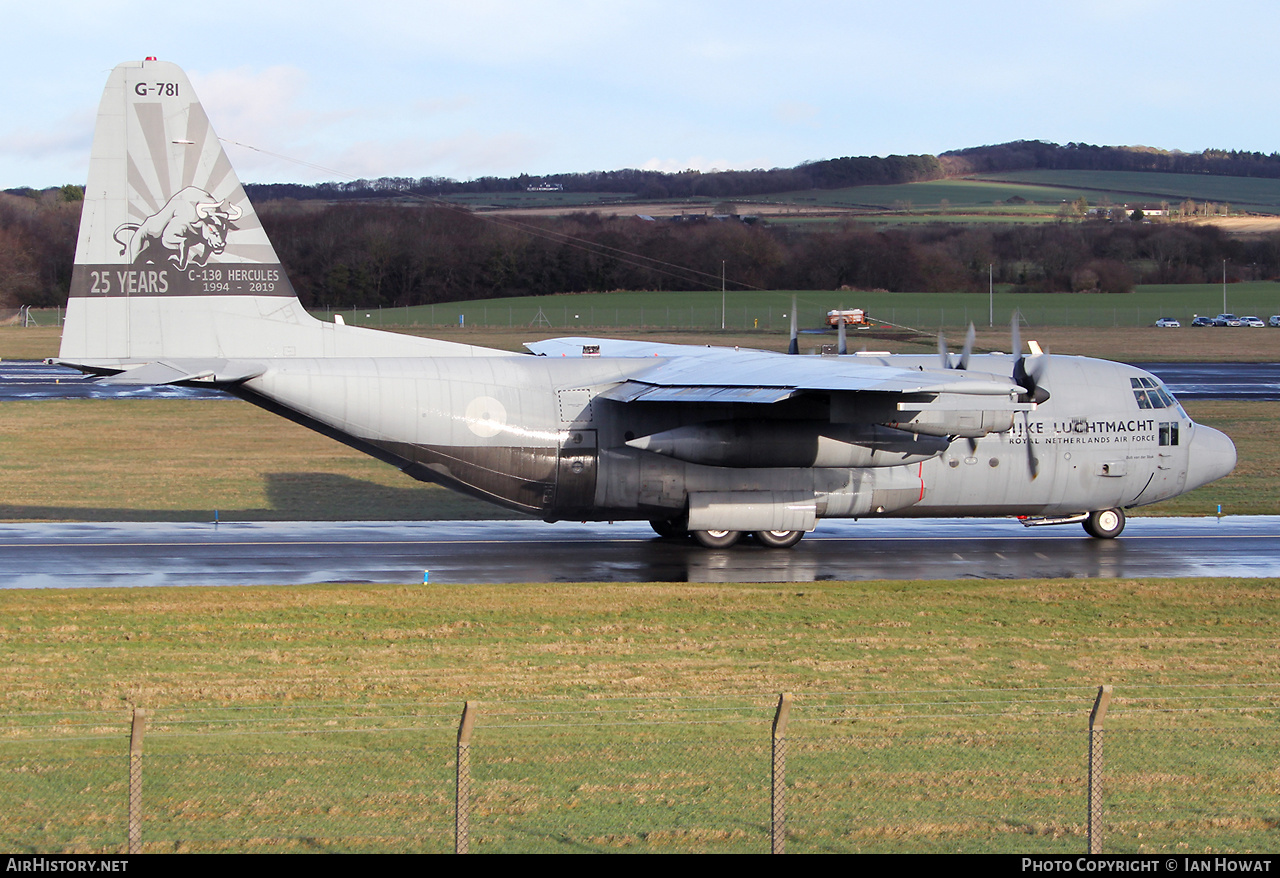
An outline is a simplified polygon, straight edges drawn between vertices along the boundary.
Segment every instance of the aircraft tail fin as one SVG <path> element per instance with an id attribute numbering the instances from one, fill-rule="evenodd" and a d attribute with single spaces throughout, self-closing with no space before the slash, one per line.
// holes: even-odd
<path id="1" fill-rule="evenodd" d="M 185 73 L 175 64 L 152 60 L 120 64 L 112 71 L 103 95 L 97 119 L 60 357 L 73 364 L 121 365 L 170 358 L 261 358 L 284 357 L 468 355 L 495 353 L 480 348 L 322 322 L 309 315 L 302 306 Z"/>

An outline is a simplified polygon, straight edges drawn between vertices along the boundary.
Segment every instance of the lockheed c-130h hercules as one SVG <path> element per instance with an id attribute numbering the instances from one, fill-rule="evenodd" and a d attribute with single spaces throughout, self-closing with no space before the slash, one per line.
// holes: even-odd
<path id="1" fill-rule="evenodd" d="M 532 343 L 520 354 L 321 321 L 305 312 L 183 72 L 175 65 L 151 60 L 121 64 L 112 72 L 100 106 L 59 361 L 116 383 L 214 386 L 385 461 L 409 474 L 548 520 L 648 519 L 660 535 L 692 534 L 706 546 L 729 546 L 746 533 L 767 547 L 790 547 L 823 518 L 1009 516 L 1033 525 L 1080 521 L 1093 537 L 1119 535 L 1127 509 L 1160 501 L 1227 475 L 1235 465 L 1235 447 L 1222 432 L 1194 423 L 1154 376 L 1126 364 L 1049 354 L 1016 341 L 1012 354 L 972 355 L 972 334 L 961 354 L 820 356 L 585 338 L 564 338 Z"/>

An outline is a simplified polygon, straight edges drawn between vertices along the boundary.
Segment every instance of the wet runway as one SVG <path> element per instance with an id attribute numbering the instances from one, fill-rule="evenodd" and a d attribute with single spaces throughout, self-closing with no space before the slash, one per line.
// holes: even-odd
<path id="1" fill-rule="evenodd" d="M 139 387 L 105 385 L 70 368 L 29 361 L 0 361 L 0 400 L 75 398 L 232 398 L 220 391 L 167 386 Z M 1176 397 L 1185 400 L 1209 399 L 1280 400 L 1280 363 L 1257 364 L 1187 363 L 1145 363 L 1136 364 L 1158 376 Z"/>
<path id="2" fill-rule="evenodd" d="M 205 398 L 232 399 L 230 395 L 216 390 L 167 386 L 135 386 L 103 385 L 93 376 L 87 376 L 69 367 L 48 365 L 38 361 L 0 360 L 0 400 L 30 400 L 84 398 L 107 399 L 142 398 L 167 398 L 182 399 Z"/>
<path id="3" fill-rule="evenodd" d="M 1174 395 L 1181 400 L 1218 399 L 1229 400 L 1280 400 L 1280 363 L 1250 364 L 1217 363 L 1143 363 L 1135 364 L 1160 378 Z"/>
<path id="4" fill-rule="evenodd" d="M 1079 524 L 1026 529 L 1011 519 L 827 521 L 792 550 L 768 550 L 746 543 L 729 550 L 707 550 L 690 541 L 658 540 L 645 523 L 547 525 L 541 522 L 385 522 L 0 524 L 0 588 L 196 585 L 300 584 L 330 582 L 417 583 L 427 570 L 432 583 L 579 582 L 817 582 L 829 580 L 1180 577 L 1280 577 L 1280 515 L 1231 517 L 1130 519 L 1123 536 L 1113 542 L 1087 538 Z"/>

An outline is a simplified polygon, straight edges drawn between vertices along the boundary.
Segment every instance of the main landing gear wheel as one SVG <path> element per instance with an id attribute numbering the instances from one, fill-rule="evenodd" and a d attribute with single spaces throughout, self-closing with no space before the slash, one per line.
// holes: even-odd
<path id="1" fill-rule="evenodd" d="M 730 547 L 737 543 L 742 535 L 740 531 L 726 530 L 701 530 L 692 532 L 693 537 L 704 547 L 721 549 Z"/>
<path id="2" fill-rule="evenodd" d="M 770 548 L 789 548 L 797 544 L 804 537 L 804 531 L 773 530 L 775 531 L 758 531 L 754 533 L 755 539 L 763 546 Z"/>
<path id="3" fill-rule="evenodd" d="M 1083 527 L 1090 536 L 1101 539 L 1114 539 L 1123 531 L 1125 524 L 1125 517 L 1123 512 L 1119 507 L 1092 512 L 1083 523 Z"/>
<path id="4" fill-rule="evenodd" d="M 683 518 L 679 519 L 658 519 L 650 520 L 650 525 L 657 535 L 663 538 L 675 538 L 684 537 L 688 534 L 686 522 Z"/>

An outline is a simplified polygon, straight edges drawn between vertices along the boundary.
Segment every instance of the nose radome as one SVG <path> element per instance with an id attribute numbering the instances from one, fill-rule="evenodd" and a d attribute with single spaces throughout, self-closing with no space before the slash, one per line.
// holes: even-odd
<path id="1" fill-rule="evenodd" d="M 1220 431 L 1203 425 L 1195 425 L 1190 448 L 1185 489 L 1190 490 L 1226 476 L 1233 470 L 1237 460 L 1236 448 L 1230 438 Z"/>

